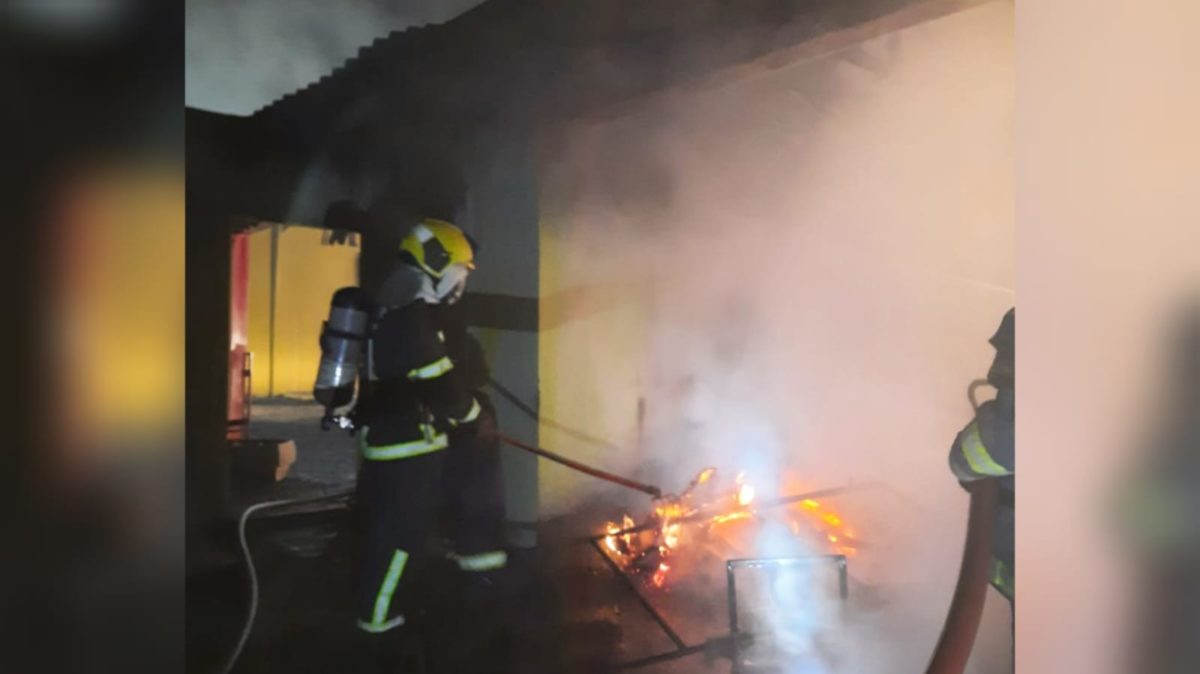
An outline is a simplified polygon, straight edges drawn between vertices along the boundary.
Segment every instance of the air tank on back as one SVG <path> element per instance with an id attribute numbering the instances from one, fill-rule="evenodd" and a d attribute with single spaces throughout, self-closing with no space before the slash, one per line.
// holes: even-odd
<path id="1" fill-rule="evenodd" d="M 320 338 L 321 359 L 313 392 L 314 398 L 330 412 L 335 408 L 349 404 L 354 399 L 355 385 L 363 359 L 371 303 L 365 291 L 358 287 L 344 287 L 333 293 L 328 320 L 324 322 Z"/>

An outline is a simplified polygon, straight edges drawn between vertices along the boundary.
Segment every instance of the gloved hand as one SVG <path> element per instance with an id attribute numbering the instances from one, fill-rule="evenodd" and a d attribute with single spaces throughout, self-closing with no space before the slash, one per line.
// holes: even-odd
<path id="1" fill-rule="evenodd" d="M 346 430 L 352 436 L 356 433 L 357 427 L 354 410 L 346 415 L 335 415 L 332 408 L 327 408 L 321 420 L 321 427 L 323 431 L 328 431 L 335 427 Z"/>
<path id="2" fill-rule="evenodd" d="M 338 425 L 332 408 L 326 408 L 324 413 L 320 421 L 320 424 L 322 431 L 328 431 Z"/>
<path id="3" fill-rule="evenodd" d="M 341 427 L 348 431 L 349 435 L 354 436 L 360 427 L 359 418 L 359 409 L 356 407 L 347 412 L 347 413 L 343 418 L 346 423 Z"/>

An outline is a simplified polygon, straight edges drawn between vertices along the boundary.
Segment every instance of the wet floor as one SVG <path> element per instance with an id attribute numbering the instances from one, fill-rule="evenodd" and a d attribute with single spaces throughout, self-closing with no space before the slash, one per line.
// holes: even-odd
<path id="1" fill-rule="evenodd" d="M 594 527 L 590 517 L 579 515 L 545 523 L 539 532 L 539 549 L 514 552 L 499 599 L 491 594 L 486 615 L 479 615 L 454 568 L 431 569 L 422 580 L 423 602 L 428 608 L 416 630 L 427 674 L 615 672 L 620 664 L 676 649 L 628 587 L 589 545 L 578 539 Z M 345 507 L 321 513 L 274 516 L 251 522 L 248 536 L 260 580 L 260 602 L 256 625 L 234 672 L 267 674 L 301 672 L 374 672 L 376 661 L 353 626 L 352 599 L 355 541 L 351 510 Z M 237 639 L 247 608 L 246 576 L 240 565 L 204 573 L 189 580 L 188 672 L 216 672 Z M 728 662 L 699 655 L 638 670 L 652 672 L 728 672 Z M 705 617 L 719 632 L 723 615 Z M 702 634 L 686 634 L 688 641 L 702 641 Z"/>

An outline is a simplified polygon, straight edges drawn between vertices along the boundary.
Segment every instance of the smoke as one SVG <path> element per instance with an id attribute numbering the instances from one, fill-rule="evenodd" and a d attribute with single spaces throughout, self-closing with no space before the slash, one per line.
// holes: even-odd
<path id="1" fill-rule="evenodd" d="M 409 27 L 444 22 L 479 4 L 483 0 L 362 0 L 331 2 L 314 0 L 186 0 L 186 105 L 229 114 L 248 115 L 278 98 L 310 84 L 329 73 L 375 39 Z"/>
<path id="2" fill-rule="evenodd" d="M 633 449 L 619 455 L 583 448 L 543 427 L 542 442 L 677 490 L 704 465 L 716 465 L 726 479 L 743 470 L 765 498 L 795 486 L 815 488 L 879 480 L 886 488 L 848 509 L 869 548 L 851 562 L 851 574 L 880 599 L 873 610 L 857 605 L 853 620 L 836 629 L 854 645 L 815 672 L 916 672 L 925 665 L 950 599 L 962 545 L 967 500 L 946 466 L 950 443 L 973 414 L 965 395 L 969 382 L 985 375 L 993 352 L 986 341 L 1014 300 L 1014 238 L 1011 147 L 1013 92 L 1012 5 L 993 2 L 856 46 L 820 60 L 760 74 L 716 89 L 650 102 L 621 119 L 572 128 L 543 175 L 543 299 L 547 303 L 614 293 L 624 298 L 617 306 L 592 314 L 581 300 L 573 321 L 544 332 L 541 343 L 543 411 L 546 416 Z M 1002 607 L 990 606 L 974 671 L 1006 671 L 1009 636 Z M 574 507 L 591 486 L 557 475 L 543 477 L 542 509 L 550 513 Z M 814 645 L 839 623 L 817 619 L 806 636 Z M 771 540 L 760 541 L 760 554 L 790 554 Z M 640 399 L 647 410 L 640 429 L 635 421 Z"/>

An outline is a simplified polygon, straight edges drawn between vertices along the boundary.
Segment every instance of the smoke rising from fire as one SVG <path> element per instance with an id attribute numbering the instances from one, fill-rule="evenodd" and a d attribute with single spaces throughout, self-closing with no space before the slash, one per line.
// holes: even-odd
<path id="1" fill-rule="evenodd" d="M 967 498 L 946 467 L 950 443 L 972 415 L 966 386 L 985 374 L 993 353 L 987 340 L 1015 299 L 1011 138 L 1013 98 L 1012 5 L 993 2 L 806 62 L 738 79 L 723 86 L 650 100 L 616 121 L 579 121 L 553 146 L 543 179 L 543 299 L 566 304 L 574 319 L 544 332 L 541 343 L 543 414 L 630 449 L 620 454 L 582 446 L 543 427 L 543 444 L 571 448 L 572 454 L 679 490 L 703 466 L 715 465 L 727 480 L 742 470 L 764 499 L 796 486 L 812 488 L 876 481 L 884 485 L 853 506 L 865 548 L 850 574 L 881 598 L 877 609 L 858 610 L 839 638 L 853 644 L 827 672 L 917 672 L 924 666 L 951 596 L 965 529 Z M 1007 606 L 991 601 L 972 672 L 1006 671 L 1009 645 Z M 543 474 L 542 512 L 563 512 L 595 487 L 548 469 Z M 792 554 L 772 541 L 762 540 L 756 555 Z M 639 400 L 646 410 L 639 428 Z"/>

